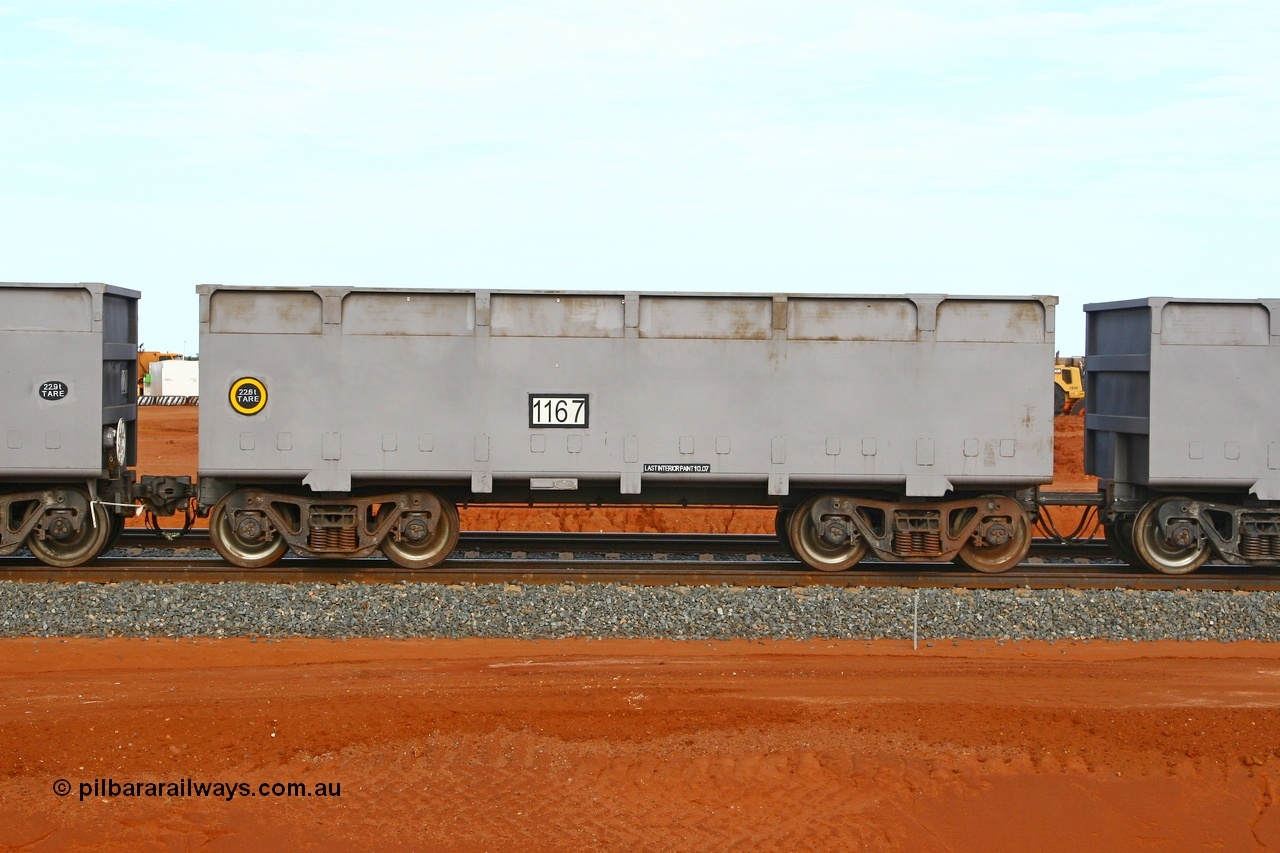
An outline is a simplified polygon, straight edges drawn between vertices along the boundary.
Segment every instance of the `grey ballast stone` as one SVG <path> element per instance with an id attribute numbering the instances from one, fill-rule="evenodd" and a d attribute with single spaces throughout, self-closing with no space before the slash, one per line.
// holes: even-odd
<path id="1" fill-rule="evenodd" d="M 988 590 L 818 587 L 638 586 L 613 584 L 503 585 L 267 583 L 48 583 L 0 582 L 0 636 L 247 637 L 601 638 L 732 639 L 1044 639 L 1280 641 L 1280 593 L 1095 590 Z"/>

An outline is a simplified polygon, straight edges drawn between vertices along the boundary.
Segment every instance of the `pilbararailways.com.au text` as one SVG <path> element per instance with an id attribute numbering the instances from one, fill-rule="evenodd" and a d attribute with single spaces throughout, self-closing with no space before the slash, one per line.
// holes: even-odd
<path id="1" fill-rule="evenodd" d="M 280 798 L 327 797 L 341 797 L 341 782 L 263 782 L 255 784 L 243 781 L 225 781 L 207 782 L 186 778 L 176 781 L 118 781 L 112 778 L 96 778 L 90 781 L 79 781 L 75 787 L 68 779 L 58 779 L 53 784 L 53 792 L 63 798 L 77 789 L 80 801 L 92 798 L 148 798 L 157 797 L 222 799 L 229 802 L 238 797 L 276 797 Z"/>

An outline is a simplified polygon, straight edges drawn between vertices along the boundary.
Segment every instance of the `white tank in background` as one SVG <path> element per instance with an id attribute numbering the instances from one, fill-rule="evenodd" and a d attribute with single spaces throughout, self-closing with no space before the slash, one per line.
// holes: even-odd
<path id="1" fill-rule="evenodd" d="M 173 360 L 157 361 L 151 366 L 149 383 L 144 383 L 144 392 L 145 396 L 170 397 L 195 397 L 199 395 L 199 361 Z"/>

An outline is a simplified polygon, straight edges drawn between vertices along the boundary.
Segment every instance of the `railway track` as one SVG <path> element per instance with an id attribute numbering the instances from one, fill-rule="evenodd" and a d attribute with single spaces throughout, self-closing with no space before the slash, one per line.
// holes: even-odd
<path id="1" fill-rule="evenodd" d="M 498 532 L 463 532 L 454 555 L 446 564 L 498 555 L 505 560 L 556 559 L 570 561 L 589 559 L 659 562 L 682 558 L 702 562 L 725 558 L 753 561 L 784 561 L 798 564 L 775 536 L 755 534 L 554 533 Z M 196 528 L 172 539 L 148 531 L 129 529 L 121 536 L 113 555 L 140 556 L 146 551 L 163 550 L 188 555 L 192 552 L 213 551 L 213 546 L 206 529 Z M 1105 558 L 1110 553 L 1101 542 L 1061 543 L 1039 538 L 1033 545 L 1028 559 L 1089 560 Z M 812 572 L 817 576 L 826 576 L 821 572 Z"/>
<path id="2" fill-rule="evenodd" d="M 614 555 L 664 553 L 729 554 L 791 559 L 787 549 L 775 536 L 762 534 L 553 533 L 504 532 L 462 532 L 456 552 L 465 553 L 496 551 L 547 554 L 574 554 L 593 551 Z M 131 529 L 125 532 L 117 546 L 122 549 L 168 548 L 213 549 L 205 528 L 194 528 L 188 532 L 169 540 L 153 532 Z M 1032 546 L 1030 558 L 1095 558 L 1109 554 L 1102 540 L 1064 543 L 1038 538 Z"/>
<path id="3" fill-rule="evenodd" d="M 975 589 L 1048 589 L 1225 590 L 1280 591 L 1280 577 L 1264 571 L 1212 564 L 1185 576 L 1162 575 L 1120 564 L 1100 542 L 1064 544 L 1038 539 L 1026 561 L 1016 569 L 1000 574 L 984 574 L 947 564 L 889 563 L 868 559 L 849 571 L 835 573 L 813 572 L 791 557 L 775 537 L 766 535 L 662 534 L 590 534 L 464 533 L 454 556 L 432 570 L 405 570 L 379 557 L 360 560 L 321 560 L 288 556 L 270 568 L 251 570 L 228 566 L 214 552 L 205 532 L 194 530 L 176 542 L 133 530 L 126 532 L 115 551 L 91 565 L 65 570 L 46 567 L 27 555 L 0 558 L 0 579 L 33 582 L 180 582 L 463 583 L 570 584 L 613 583 L 659 585 L 952 587 Z"/>

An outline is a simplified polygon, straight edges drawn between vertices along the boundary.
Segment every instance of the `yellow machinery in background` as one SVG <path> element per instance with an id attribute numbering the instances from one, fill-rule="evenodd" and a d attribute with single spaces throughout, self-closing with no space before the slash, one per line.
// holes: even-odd
<path id="1" fill-rule="evenodd" d="M 1083 414 L 1085 409 L 1085 393 L 1083 380 L 1084 364 L 1084 357 L 1056 357 L 1054 368 L 1054 406 L 1055 415 L 1064 414 Z"/>

